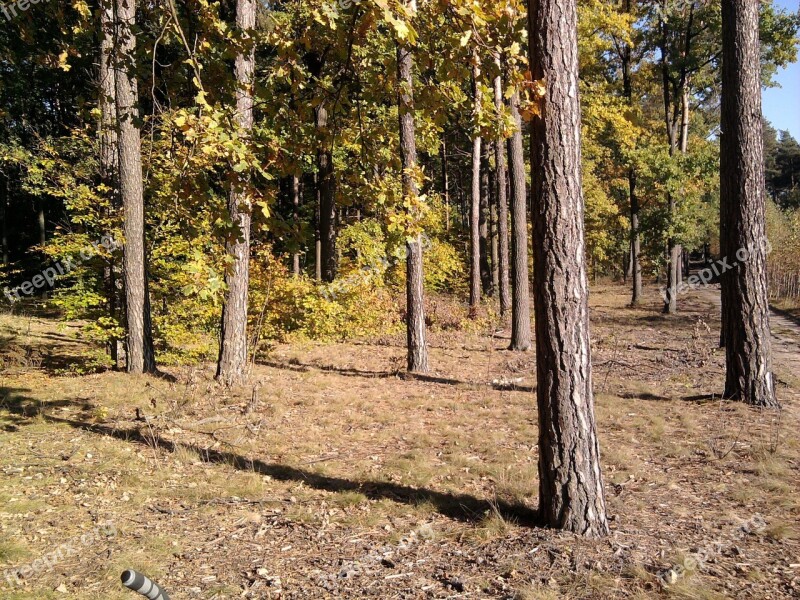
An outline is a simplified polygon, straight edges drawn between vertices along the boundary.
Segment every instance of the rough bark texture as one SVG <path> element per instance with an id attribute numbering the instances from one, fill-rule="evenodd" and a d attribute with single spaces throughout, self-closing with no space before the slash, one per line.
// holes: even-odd
<path id="1" fill-rule="evenodd" d="M 251 205 L 250 196 L 246 189 L 250 175 L 245 173 L 232 186 L 228 201 L 229 217 L 236 230 L 231 238 L 226 243 L 226 252 L 231 262 L 225 276 L 227 291 L 223 307 L 220 350 L 216 379 L 228 386 L 241 384 L 247 376 L 248 353 L 247 322 L 249 280 Z M 253 88 L 255 62 L 253 45 L 249 45 L 248 49 L 237 54 L 234 68 L 237 87 L 235 125 L 244 138 L 249 137 L 254 122 L 253 107 Z M 236 27 L 247 37 L 255 29 L 256 13 L 256 0 L 237 0 Z"/>
<path id="2" fill-rule="evenodd" d="M 755 406 L 777 407 L 771 360 L 771 346 L 766 264 L 768 245 L 766 240 L 761 91 L 760 83 L 759 0 L 722 0 L 723 34 L 721 172 L 721 221 L 724 225 L 721 243 L 722 254 L 734 268 L 721 277 L 724 313 L 726 357 L 726 380 L 725 397 L 740 400 Z"/>
<path id="3" fill-rule="evenodd" d="M 9 180 L 6 176 L 2 176 L 4 180 L 2 187 L 2 191 L 3 195 L 0 201 L 0 259 L 4 267 L 9 264 L 9 253 L 7 217 L 7 211 L 9 192 Z"/>
<path id="4" fill-rule="evenodd" d="M 149 297 L 146 270 L 146 257 L 144 233 L 144 208 L 138 98 L 138 92 L 134 60 L 136 39 L 133 31 L 135 24 L 135 0 L 116 0 L 116 46 L 115 85 L 118 128 L 118 155 L 120 192 L 123 205 L 125 243 L 123 257 L 123 271 L 126 306 L 127 340 L 127 370 L 131 373 L 153 373 L 156 369 L 153 345 Z"/>
<path id="5" fill-rule="evenodd" d="M 100 58 L 98 77 L 98 88 L 100 116 L 99 133 L 99 152 L 100 182 L 110 190 L 112 212 L 119 207 L 118 157 L 118 144 L 116 121 L 116 100 L 115 79 L 113 63 L 114 41 L 114 11 L 113 0 L 102 0 L 100 18 L 101 39 Z M 112 258 L 104 269 L 104 283 L 108 313 L 113 318 L 117 318 L 117 291 L 115 265 Z M 118 339 L 110 339 L 108 346 L 108 350 L 114 364 L 118 366 Z"/>
<path id="6" fill-rule="evenodd" d="M 476 50 L 473 55 L 473 68 L 472 79 L 474 110 L 475 131 L 473 135 L 470 219 L 470 301 L 471 313 L 474 317 L 481 298 L 480 224 L 481 206 L 481 174 L 482 142 L 477 124 L 481 116 L 482 91 L 479 84 L 481 71 L 478 54 Z"/>
<path id="7" fill-rule="evenodd" d="M 322 281 L 322 247 L 320 227 L 321 191 L 319 183 L 319 177 L 317 173 L 314 173 L 313 180 L 316 201 L 315 212 L 315 278 L 317 282 Z"/>
<path id="8" fill-rule="evenodd" d="M 338 266 L 337 261 L 337 209 L 335 200 L 336 188 L 335 176 L 332 153 L 326 142 L 321 140 L 317 155 L 318 180 L 319 192 L 319 222 L 321 261 L 321 277 L 324 282 L 330 283 L 335 280 Z M 319 106 L 316 112 L 316 125 L 321 135 L 326 132 L 328 125 L 328 114 L 324 106 Z"/>
<path id="9" fill-rule="evenodd" d="M 406 279 L 407 299 L 407 363 L 409 372 L 424 373 L 428 372 L 428 352 L 426 342 L 426 327 L 424 305 L 423 246 L 421 236 L 417 236 L 414 242 L 407 242 L 407 275 Z M 402 179 L 404 196 L 416 201 L 420 195 L 416 179 L 417 159 L 414 112 L 413 81 L 413 57 L 411 48 L 398 42 L 397 49 L 398 81 L 399 85 L 399 123 L 401 154 L 403 173 Z"/>
<path id="10" fill-rule="evenodd" d="M 529 37 L 531 45 L 531 69 L 534 80 L 544 80 L 546 89 L 539 118 L 535 116 L 532 127 L 532 168 L 534 187 L 532 206 L 534 229 L 534 263 L 539 429 L 540 515 L 545 525 L 587 536 L 604 536 L 608 530 L 593 401 L 588 305 L 588 282 L 586 273 L 581 168 L 581 123 L 579 97 L 576 0 L 529 0 Z"/>
<path id="11" fill-rule="evenodd" d="M 528 255 L 527 204 L 527 196 L 521 116 L 519 112 L 519 94 L 515 93 L 509 101 L 511 114 L 516 124 L 515 132 L 508 142 L 509 170 L 511 198 L 511 222 L 512 234 L 511 257 L 512 299 L 512 336 L 510 349 L 514 351 L 527 351 L 531 349 L 530 293 Z"/>

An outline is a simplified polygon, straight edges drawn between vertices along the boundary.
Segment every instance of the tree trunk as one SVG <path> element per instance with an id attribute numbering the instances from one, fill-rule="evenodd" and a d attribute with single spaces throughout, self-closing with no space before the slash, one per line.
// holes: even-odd
<path id="1" fill-rule="evenodd" d="M 482 140 L 479 127 L 482 111 L 482 93 L 480 85 L 480 60 L 477 48 L 473 52 L 472 80 L 474 111 L 473 116 L 474 124 L 472 158 L 471 200 L 470 207 L 470 312 L 473 317 L 477 315 L 477 309 L 481 299 L 481 251 L 480 246 L 481 238 L 480 231 L 481 209 L 481 180 Z"/>
<path id="2" fill-rule="evenodd" d="M 406 279 L 407 301 L 407 362 L 409 373 L 426 373 L 428 369 L 428 353 L 426 341 L 426 329 L 424 301 L 423 248 L 422 235 L 417 235 L 413 241 L 407 242 L 407 268 Z M 404 197 L 413 205 L 419 201 L 419 190 L 417 180 L 417 156 L 415 130 L 413 84 L 413 57 L 411 47 L 398 41 L 397 46 L 397 58 L 399 93 L 398 107 L 401 154 L 403 171 L 402 180 Z M 405 4 L 414 14 L 416 7 L 416 0 L 409 0 Z"/>
<path id="3" fill-rule="evenodd" d="M 137 79 L 135 73 L 135 0 L 116 0 L 116 46 L 118 54 L 115 69 L 115 97 L 118 126 L 118 153 L 120 193 L 123 206 L 125 243 L 123 257 L 123 272 L 125 291 L 127 331 L 127 372 L 132 373 L 154 373 L 156 368 L 153 344 L 145 244 L 143 187 Z"/>
<path id="4" fill-rule="evenodd" d="M 508 172 L 506 156 L 506 144 L 504 138 L 500 137 L 495 142 L 498 217 L 499 255 L 499 288 L 501 316 L 505 317 L 511 308 L 509 272 L 509 230 L 508 199 L 507 195 L 508 187 Z M 499 74 L 495 79 L 494 84 L 495 104 L 499 115 L 503 113 L 504 102 L 502 78 Z M 496 57 L 496 63 L 501 67 L 500 58 Z"/>
<path id="5" fill-rule="evenodd" d="M 440 148 L 441 156 L 441 170 L 443 200 L 445 207 L 445 231 L 449 233 L 451 224 L 451 204 L 450 189 L 448 169 L 448 162 L 446 136 L 447 135 L 443 134 Z"/>
<path id="6" fill-rule="evenodd" d="M 220 349 L 217 372 L 217 379 L 226 386 L 240 385 L 247 377 L 248 347 L 247 331 L 248 309 L 251 208 L 251 199 L 248 189 L 250 174 L 245 171 L 231 185 L 228 202 L 229 217 L 235 229 L 234 236 L 226 240 L 226 252 L 231 262 L 225 276 L 227 291 L 223 307 Z M 237 0 L 236 26 L 241 34 L 246 37 L 247 50 L 237 54 L 234 67 L 236 83 L 236 106 L 235 125 L 242 137 L 248 140 L 254 124 L 253 102 L 253 91 L 255 64 L 254 49 L 250 36 L 256 26 L 256 0 Z"/>
<path id="7" fill-rule="evenodd" d="M 322 282 L 322 246 L 320 226 L 321 192 L 318 173 L 314 173 L 313 178 L 316 202 L 315 211 L 315 278 L 317 282 Z"/>
<path id="8" fill-rule="evenodd" d="M 497 171 L 490 168 L 488 155 L 487 158 L 487 170 L 489 175 L 488 182 L 487 196 L 489 200 L 489 232 L 492 291 L 494 295 L 499 289 L 500 276 L 499 259 L 499 208 L 497 192 L 498 190 L 497 175 Z M 487 155 L 496 154 L 494 147 L 494 141 L 487 149 Z"/>
<path id="9" fill-rule="evenodd" d="M 100 124 L 99 157 L 100 181 L 110 192 L 110 213 L 114 214 L 119 205 L 119 195 L 118 168 L 119 160 L 116 121 L 116 88 L 113 60 L 114 44 L 114 11 L 113 0 L 102 0 L 100 19 L 101 39 L 99 77 L 99 94 Z M 114 259 L 110 259 L 104 270 L 103 276 L 108 314 L 113 319 L 117 319 L 117 289 Z M 108 352 L 115 366 L 119 367 L 118 340 L 112 337 L 108 345 Z"/>
<path id="10" fill-rule="evenodd" d="M 317 154 L 318 179 L 319 193 L 319 222 L 321 250 L 321 279 L 327 283 L 333 282 L 337 274 L 337 209 L 335 199 L 336 184 L 332 153 L 327 141 L 320 141 L 320 147 Z M 328 114 L 324 106 L 319 106 L 316 112 L 316 125 L 321 136 L 328 128 Z"/>
<path id="11" fill-rule="evenodd" d="M 516 125 L 514 134 L 508 141 L 509 170 L 511 199 L 511 222 L 512 234 L 511 257 L 512 299 L 512 335 L 510 349 L 514 351 L 527 351 L 531 349 L 530 293 L 528 255 L 527 198 L 522 128 L 522 121 L 519 111 L 519 95 L 516 91 L 509 102 L 510 111 Z"/>
<path id="12" fill-rule="evenodd" d="M 628 180 L 630 211 L 631 216 L 630 243 L 631 247 L 629 268 L 632 281 L 632 293 L 631 306 L 636 306 L 641 303 L 643 290 L 642 283 L 640 223 L 640 207 L 636 189 L 637 181 L 637 175 L 635 167 L 631 166 L 628 172 Z M 632 67 L 632 48 L 626 43 L 622 50 L 622 61 L 623 91 L 629 106 L 633 107 L 633 84 L 631 71 Z M 633 14 L 632 1 L 626 0 L 625 5 L 626 12 Z"/>
<path id="13" fill-rule="evenodd" d="M 534 80 L 542 80 L 546 88 L 539 117 L 534 117 L 532 129 L 532 148 L 535 298 L 539 424 L 540 515 L 545 525 L 592 537 L 605 536 L 608 532 L 604 494 L 594 413 L 588 304 L 588 282 L 586 270 L 581 165 L 581 121 L 579 96 L 576 0 L 529 0 L 529 36 L 531 47 L 531 69 Z"/>
<path id="14" fill-rule="evenodd" d="M 487 142 L 482 158 L 480 185 L 479 246 L 480 256 L 480 269 L 482 289 L 485 296 L 490 297 L 494 295 L 491 253 L 490 229 L 491 207 L 490 195 L 491 191 L 488 156 L 490 151 L 490 144 Z"/>
<path id="15" fill-rule="evenodd" d="M 722 0 L 723 56 L 721 122 L 721 221 L 726 224 L 721 242 L 722 252 L 733 268 L 722 276 L 722 294 L 725 313 L 726 376 L 725 397 L 742 401 L 755 406 L 778 407 L 771 364 L 771 346 L 767 284 L 767 259 L 768 243 L 766 238 L 760 65 L 759 20 L 759 2 L 755 0 Z"/>
<path id="16" fill-rule="evenodd" d="M 298 245 L 293 254 L 293 275 L 298 278 L 301 274 L 301 255 L 299 249 L 300 235 L 301 231 L 300 224 L 300 207 L 301 203 L 300 184 L 300 178 L 296 175 L 292 175 L 292 182 L 293 220 L 293 227 L 295 234 L 294 244 Z"/>
<path id="17" fill-rule="evenodd" d="M 3 193 L 2 201 L 0 201 L 0 258 L 3 266 L 8 266 L 9 262 L 8 223 L 8 203 L 10 192 L 10 182 L 7 176 L 0 173 L 0 175 L 3 179 L 2 191 Z"/>

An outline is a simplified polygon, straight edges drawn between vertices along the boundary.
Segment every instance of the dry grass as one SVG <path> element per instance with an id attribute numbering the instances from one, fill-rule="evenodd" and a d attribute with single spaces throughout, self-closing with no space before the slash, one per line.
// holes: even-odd
<path id="1" fill-rule="evenodd" d="M 64 367 L 81 346 L 72 327 L 59 332 L 46 320 L 0 317 L 0 353 L 6 367 L 0 387 L 0 505 L 0 569 L 18 568 L 106 519 L 115 522 L 117 536 L 96 543 L 2 594 L 3 599 L 65 597 L 54 590 L 63 584 L 72 598 L 126 598 L 117 581 L 122 568 L 136 567 L 161 580 L 175 598 L 463 597 L 536 598 L 638 598 L 797 597 L 798 585 L 796 526 L 800 509 L 797 389 L 788 384 L 779 389 L 785 405 L 781 418 L 719 401 L 723 357 L 716 347 L 716 307 L 703 296 L 686 298 L 687 309 L 674 319 L 659 315 L 653 289 L 646 308 L 626 308 L 627 290 L 608 285 L 594 290 L 593 317 L 596 400 L 612 536 L 605 541 L 587 541 L 530 526 L 537 499 L 537 417 L 533 393 L 535 356 L 509 354 L 504 333 L 443 331 L 432 335 L 432 376 L 414 379 L 397 373 L 405 355 L 401 338 L 345 344 L 280 345 L 253 373 L 253 386 L 229 391 L 215 386 L 211 365 L 170 370 L 175 380 L 130 377 L 113 372 L 75 377 L 55 376 L 48 359 Z M 707 547 L 714 553 L 699 569 L 663 589 L 656 574 Z M 763 531 L 742 533 L 741 525 L 757 513 L 768 523 Z M 779 375 L 797 368 L 782 354 L 776 359 Z M 39 355 L 42 363 L 13 361 Z"/>

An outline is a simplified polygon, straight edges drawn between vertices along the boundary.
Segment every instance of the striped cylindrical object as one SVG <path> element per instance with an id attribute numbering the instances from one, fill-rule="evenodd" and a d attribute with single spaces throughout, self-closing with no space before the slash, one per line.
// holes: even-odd
<path id="1" fill-rule="evenodd" d="M 166 591 L 162 590 L 159 585 L 154 582 L 144 575 L 133 570 L 125 570 L 121 576 L 122 584 L 127 588 L 151 600 L 170 600 L 169 596 Z"/>

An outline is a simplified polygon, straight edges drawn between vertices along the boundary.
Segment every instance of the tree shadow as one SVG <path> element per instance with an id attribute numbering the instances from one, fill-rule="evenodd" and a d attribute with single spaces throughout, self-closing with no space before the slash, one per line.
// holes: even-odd
<path id="1" fill-rule="evenodd" d="M 496 391 L 508 391 L 530 393 L 535 392 L 535 387 L 517 385 L 512 382 L 483 384 L 484 383 L 466 381 L 430 375 L 420 374 L 397 370 L 393 371 L 378 371 L 362 370 L 332 365 L 305 364 L 296 359 L 292 359 L 288 363 L 264 360 L 258 360 L 257 365 L 278 369 L 304 373 L 318 371 L 333 373 L 347 377 L 357 377 L 371 379 L 387 379 L 396 378 L 408 381 L 415 381 L 448 385 L 470 389 L 480 389 L 484 387 L 489 387 Z"/>
<path id="2" fill-rule="evenodd" d="M 245 472 L 255 472 L 283 482 L 298 482 L 317 490 L 331 492 L 359 492 L 371 500 L 388 500 L 406 505 L 432 504 L 438 513 L 451 519 L 469 523 L 478 523 L 489 514 L 495 513 L 510 521 L 529 527 L 538 527 L 540 523 L 538 512 L 523 504 L 506 502 L 501 500 L 491 501 L 464 494 L 447 493 L 426 488 L 418 488 L 380 481 L 359 481 L 319 474 L 300 468 L 248 458 L 232 452 L 204 448 L 196 445 L 171 441 L 149 433 L 144 434 L 139 429 L 120 429 L 109 426 L 43 415 L 48 422 L 63 424 L 89 432 L 172 452 L 178 449 L 189 450 L 199 455 L 204 462 L 211 464 L 223 464 Z"/>
<path id="3" fill-rule="evenodd" d="M 0 409 L 9 414 L 6 420 L 10 422 L 5 427 L 6 431 L 16 430 L 17 426 L 24 424 L 41 415 L 45 415 L 48 409 L 67 407 L 77 408 L 82 411 L 91 411 L 94 407 L 88 402 L 80 400 L 63 400 L 42 401 L 26 395 L 31 390 L 24 388 L 13 388 L 5 386 L 0 386 Z"/>

